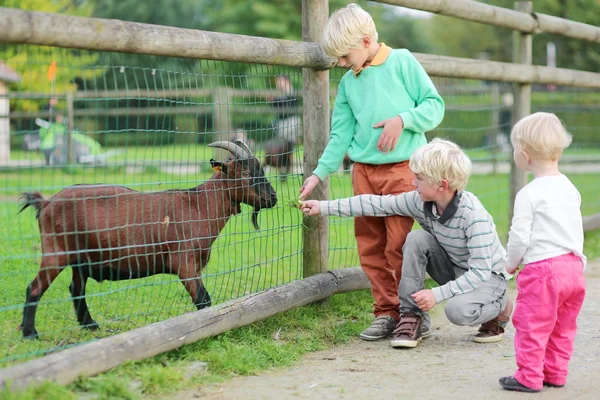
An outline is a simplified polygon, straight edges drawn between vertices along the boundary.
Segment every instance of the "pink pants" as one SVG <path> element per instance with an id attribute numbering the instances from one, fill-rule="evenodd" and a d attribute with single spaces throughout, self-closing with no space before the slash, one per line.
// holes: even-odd
<path id="1" fill-rule="evenodd" d="M 572 355 L 577 326 L 576 320 L 584 301 L 585 293 L 585 284 L 581 259 L 572 253 L 524 265 L 517 278 L 518 295 L 513 320 L 513 324 L 516 330 L 514 342 L 518 369 L 514 376 L 517 381 L 532 389 L 542 389 L 543 382 L 559 385 L 565 385 L 568 371 L 568 363 Z"/>

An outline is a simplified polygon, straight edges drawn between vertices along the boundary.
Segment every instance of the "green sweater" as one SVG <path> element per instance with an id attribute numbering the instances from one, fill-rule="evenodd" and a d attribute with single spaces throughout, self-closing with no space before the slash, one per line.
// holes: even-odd
<path id="1" fill-rule="evenodd" d="M 330 139 L 313 173 L 323 180 L 330 174 L 338 170 L 346 152 L 353 161 L 368 164 L 381 164 L 394 163 L 408 160 L 415 150 L 426 143 L 424 132 L 434 129 L 442 121 L 444 114 L 444 103 L 431 80 L 421 65 L 407 49 L 392 50 L 383 64 L 369 66 L 355 76 L 352 70 L 348 71 L 340 82 L 332 116 Z M 377 143 L 383 128 L 373 128 L 373 124 L 400 115 L 404 123 L 404 129 L 394 150 L 386 154 L 377 150 Z"/>

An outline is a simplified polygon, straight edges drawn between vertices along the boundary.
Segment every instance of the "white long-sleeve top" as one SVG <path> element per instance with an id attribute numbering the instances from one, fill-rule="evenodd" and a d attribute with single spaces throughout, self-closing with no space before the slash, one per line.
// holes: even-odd
<path id="1" fill-rule="evenodd" d="M 583 247 L 584 237 L 581 211 L 581 196 L 577 189 L 565 175 L 537 177 L 522 189 L 518 193 L 515 200 L 513 220 L 510 228 L 508 246 L 508 267 L 513 268 L 521 264 L 526 264 L 566 254 L 573 253 L 581 258 L 585 268 L 586 258 L 583 253 Z"/>

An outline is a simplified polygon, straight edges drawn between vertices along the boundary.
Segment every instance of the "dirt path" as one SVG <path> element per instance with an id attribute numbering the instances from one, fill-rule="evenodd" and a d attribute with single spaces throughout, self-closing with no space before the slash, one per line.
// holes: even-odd
<path id="1" fill-rule="evenodd" d="M 585 304 L 579 320 L 579 328 L 575 351 L 571 364 L 568 385 L 561 389 L 544 389 L 542 395 L 516 393 L 503 390 L 498 383 L 498 377 L 511 374 L 516 370 L 513 345 L 514 329 L 510 324 L 504 341 L 493 344 L 476 344 L 469 339 L 475 328 L 453 326 L 447 321 L 440 307 L 432 317 L 434 329 L 432 337 L 425 339 L 416 349 L 392 350 L 387 340 L 376 342 L 366 342 L 358 340 L 330 350 L 312 353 L 293 368 L 269 372 L 256 376 L 236 378 L 222 384 L 193 389 L 177 393 L 176 399 L 192 399 L 199 398 L 212 400 L 223 399 L 337 399 L 400 398 L 407 396 L 425 399 L 519 399 L 536 397 L 545 399 L 598 399 L 600 387 L 600 264 L 588 265 L 586 272 L 588 292 Z"/>

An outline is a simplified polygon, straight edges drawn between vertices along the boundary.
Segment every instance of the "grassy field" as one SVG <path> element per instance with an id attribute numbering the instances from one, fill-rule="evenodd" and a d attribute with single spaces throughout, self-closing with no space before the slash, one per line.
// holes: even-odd
<path id="1" fill-rule="evenodd" d="M 146 279 L 120 282 L 88 283 L 88 301 L 92 315 L 101 326 L 99 331 L 91 333 L 78 328 L 67 288 L 70 281 L 70 271 L 63 273 L 44 296 L 38 310 L 37 325 L 41 341 L 24 341 L 16 328 L 20 322 L 26 286 L 34 277 L 39 266 L 39 234 L 33 210 L 17 215 L 16 195 L 25 190 L 40 190 L 49 195 L 69 184 L 83 182 L 123 183 L 140 190 L 160 190 L 176 187 L 192 187 L 212 174 L 208 167 L 199 174 L 169 175 L 156 168 L 128 174 L 122 167 L 62 169 L 57 168 L 29 169 L 5 173 L 0 180 L 4 186 L 0 201 L 0 346 L 0 366 L 7 366 L 57 349 L 111 335 L 194 310 L 187 293 L 174 276 L 162 275 Z M 45 387 L 46 398 L 65 398 L 86 392 L 100 393 L 101 397 L 138 398 L 138 390 L 128 386 L 128 381 L 139 380 L 144 395 L 164 393 L 190 384 L 186 371 L 192 360 L 209 361 L 210 373 L 205 377 L 191 379 L 196 383 L 206 380 L 218 380 L 234 374 L 246 374 L 274 366 L 289 365 L 305 352 L 334 345 L 356 335 L 369 322 L 371 306 L 368 292 L 336 296 L 326 304 L 307 307 L 166 354 L 147 361 L 125 365 L 99 377 L 80 381 L 66 389 L 51 384 Z M 260 212 L 261 231 L 256 232 L 251 228 L 249 208 L 245 207 L 242 214 L 232 218 L 214 245 L 212 257 L 206 270 L 204 281 L 216 304 L 302 278 L 302 220 L 300 212 L 287 206 L 297 195 L 302 177 L 294 176 L 284 182 L 270 177 L 280 199 L 275 209 Z M 508 229 L 508 199 L 509 181 L 507 175 L 472 176 L 468 189 L 478 195 L 495 219 L 500 236 L 505 241 Z M 329 260 L 331 269 L 358 266 L 351 219 L 330 218 Z M 600 202 L 600 177 L 596 173 L 569 176 L 582 193 L 584 214 L 598 213 Z M 331 176 L 331 198 L 351 196 L 351 176 L 346 173 Z M 585 252 L 591 258 L 600 257 L 600 233 L 586 235 Z M 151 155 L 158 160 L 171 158 L 187 149 L 175 147 Z M 205 149 L 200 148 L 189 156 L 190 161 L 200 161 Z M 125 159 L 130 160 L 142 158 L 144 149 L 136 149 Z M 282 327 L 284 332 L 273 341 L 273 333 Z M 30 391 L 31 398 L 39 398 L 39 392 Z"/>

